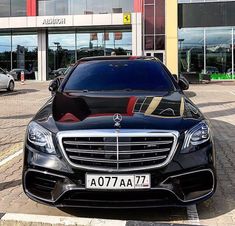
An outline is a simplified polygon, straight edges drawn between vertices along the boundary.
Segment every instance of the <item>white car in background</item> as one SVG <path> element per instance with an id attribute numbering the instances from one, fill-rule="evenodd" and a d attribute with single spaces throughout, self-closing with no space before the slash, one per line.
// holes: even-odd
<path id="1" fill-rule="evenodd" d="M 14 79 L 10 74 L 6 74 L 8 73 L 6 72 L 1 68 L 0 69 L 0 89 L 5 89 L 9 91 L 13 91 L 15 86 Z"/>

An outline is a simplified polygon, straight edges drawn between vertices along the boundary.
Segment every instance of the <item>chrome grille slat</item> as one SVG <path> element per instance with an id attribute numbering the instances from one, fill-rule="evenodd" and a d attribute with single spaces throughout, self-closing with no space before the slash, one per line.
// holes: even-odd
<path id="1" fill-rule="evenodd" d="M 168 148 L 164 148 L 166 149 L 151 149 L 135 150 L 127 151 L 119 150 L 119 154 L 122 155 L 130 155 L 139 154 L 156 153 L 168 152 L 172 149 Z M 97 150 L 89 150 L 79 149 L 73 148 L 75 149 L 69 148 L 65 148 L 66 152 L 76 153 L 89 154 L 95 154 L 99 155 L 110 154 L 116 154 L 116 151 Z"/>
<path id="2" fill-rule="evenodd" d="M 113 164 L 117 163 L 117 160 L 107 159 L 91 158 L 80 157 L 74 156 L 70 156 L 71 159 L 87 162 L 94 161 L 101 163 L 115 163 Z M 119 163 L 129 163 L 140 162 L 155 161 L 164 159 L 168 156 L 166 155 L 162 156 L 147 158 L 143 158 L 133 159 L 119 160 Z"/>
<path id="3" fill-rule="evenodd" d="M 172 159 L 176 150 L 179 133 L 175 131 L 138 130 L 133 130 L 123 129 L 117 130 L 113 129 L 105 130 L 99 129 L 97 130 L 84 130 L 59 132 L 57 136 L 61 149 L 65 157 L 72 167 L 88 170 L 94 170 L 106 172 L 108 171 L 113 172 L 124 172 L 158 168 L 166 166 Z"/>
<path id="4" fill-rule="evenodd" d="M 72 145 L 91 146 L 97 146 L 101 145 L 108 146 L 116 146 L 116 143 L 112 142 L 100 142 L 80 141 L 65 141 L 64 144 Z M 170 144 L 174 142 L 172 141 L 153 141 L 155 142 L 150 141 L 147 141 L 143 142 L 119 142 L 119 146 L 130 146 L 151 145 L 155 145 Z"/>

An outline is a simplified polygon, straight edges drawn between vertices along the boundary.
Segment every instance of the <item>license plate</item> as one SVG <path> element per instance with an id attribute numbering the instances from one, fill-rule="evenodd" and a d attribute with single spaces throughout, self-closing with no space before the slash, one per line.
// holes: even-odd
<path id="1" fill-rule="evenodd" d="M 112 190 L 121 190 L 140 189 L 148 189 L 151 187 L 150 180 L 150 176 L 149 174 L 123 175 L 104 175 L 90 174 L 86 174 L 86 188 L 89 189 L 94 189 L 101 190 L 99 189 Z"/>

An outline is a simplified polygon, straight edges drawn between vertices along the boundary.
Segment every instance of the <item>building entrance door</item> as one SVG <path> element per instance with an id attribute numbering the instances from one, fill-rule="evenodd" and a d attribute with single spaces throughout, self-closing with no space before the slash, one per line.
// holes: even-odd
<path id="1" fill-rule="evenodd" d="M 160 60 L 165 64 L 165 51 L 145 51 L 145 56 L 150 56 L 158 58 Z"/>

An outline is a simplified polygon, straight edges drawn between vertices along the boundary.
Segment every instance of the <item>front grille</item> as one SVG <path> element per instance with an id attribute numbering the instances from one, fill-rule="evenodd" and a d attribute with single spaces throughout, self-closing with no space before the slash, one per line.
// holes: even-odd
<path id="1" fill-rule="evenodd" d="M 61 144 L 68 161 L 74 166 L 85 168 L 102 169 L 108 169 L 116 171 L 121 171 L 147 168 L 160 167 L 167 164 L 170 160 L 173 154 L 175 148 L 175 144 L 177 139 L 174 134 L 170 133 L 165 134 L 153 133 L 147 133 L 143 135 L 140 133 L 131 133 L 128 137 L 128 133 L 116 133 L 106 134 L 109 136 L 102 136 L 102 133 L 98 133 L 97 136 L 91 136 L 92 131 L 85 136 L 82 134 L 70 136 L 61 137 Z"/>

